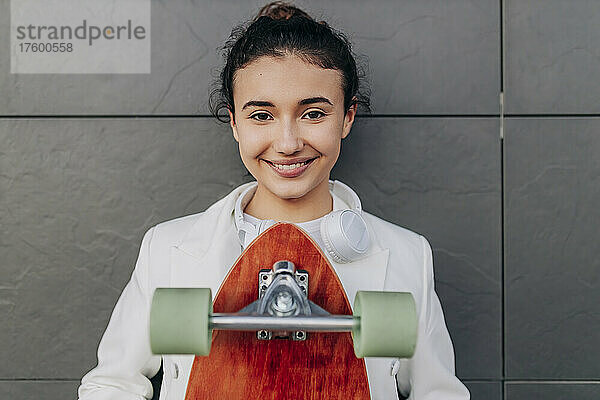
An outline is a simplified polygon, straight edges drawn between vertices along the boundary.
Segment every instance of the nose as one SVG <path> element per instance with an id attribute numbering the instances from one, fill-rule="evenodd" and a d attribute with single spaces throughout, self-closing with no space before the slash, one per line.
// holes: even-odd
<path id="1" fill-rule="evenodd" d="M 302 150 L 304 144 L 300 130 L 297 124 L 293 121 L 284 121 L 276 131 L 273 146 L 274 150 L 279 153 L 288 154 L 292 154 Z"/>

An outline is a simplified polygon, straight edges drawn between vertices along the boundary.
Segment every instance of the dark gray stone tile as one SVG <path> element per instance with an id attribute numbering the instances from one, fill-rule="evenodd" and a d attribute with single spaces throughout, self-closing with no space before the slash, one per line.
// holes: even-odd
<path id="1" fill-rule="evenodd" d="M 455 348 L 458 375 L 464 379 L 497 378 L 502 377 L 501 334 L 501 294 L 500 261 L 501 226 L 501 197 L 499 120 L 492 118 L 463 119 L 373 118 L 358 120 L 351 133 L 342 143 L 342 154 L 331 175 L 356 189 L 363 202 L 364 209 L 387 220 L 423 234 L 430 242 L 433 248 L 436 286 Z"/>
<path id="2" fill-rule="evenodd" d="M 502 395 L 502 382 L 500 381 L 491 382 L 469 381 L 462 381 L 467 387 L 471 395 L 471 400 L 503 400 Z"/>
<path id="3" fill-rule="evenodd" d="M 506 348 L 507 376 L 511 378 L 546 379 L 600 379 L 598 364 L 600 358 L 600 294 L 599 279 L 600 261 L 597 255 L 599 237 L 598 230 L 600 194 L 600 134 L 600 120 L 593 118 L 592 119 L 507 119 L 505 126 L 505 228 Z"/>
<path id="4" fill-rule="evenodd" d="M 229 126 L 218 126 L 210 119 L 36 119 L 36 120 L 0 120 L 0 216 L 2 267 L 0 293 L 0 313 L 3 317 L 3 327 L 0 331 L 0 354 L 12 362 L 0 364 L 0 378 L 79 378 L 95 365 L 97 346 L 118 297 L 131 275 L 143 233 L 153 224 L 179 216 L 199 212 L 248 179 Z"/>
<path id="5" fill-rule="evenodd" d="M 600 396 L 600 382 L 577 383 L 555 382 L 539 382 L 534 383 L 506 383 L 506 400 L 529 400 L 533 399 L 556 400 L 597 400 Z"/>
<path id="6" fill-rule="evenodd" d="M 367 74 L 371 82 L 374 112 L 382 114 L 398 113 L 499 114 L 498 95 L 500 86 L 499 35 L 499 4 L 497 0 L 455 1 L 432 0 L 404 2 L 357 2 L 350 7 L 342 0 L 326 2 L 311 0 L 296 3 L 316 18 L 325 20 L 348 35 L 357 54 L 368 57 L 370 65 Z M 152 1 L 151 17 L 151 37 L 152 51 L 151 74 L 135 75 L 54 74 L 50 75 L 10 74 L 9 40 L 0 42 L 0 93 L 0 115 L 88 115 L 207 114 L 209 87 L 223 64 L 217 47 L 222 46 L 235 25 L 252 17 L 266 1 L 249 1 L 192 2 L 173 0 L 168 2 Z M 10 24 L 9 0 L 0 0 L 0 31 L 8 32 Z"/>
<path id="7" fill-rule="evenodd" d="M 505 113 L 600 113 L 600 98 L 598 94 L 600 87 L 600 71 L 598 67 L 598 59 L 600 52 L 600 27 L 597 22 L 600 14 L 600 3 L 594 0 L 565 1 L 557 0 L 505 0 L 505 43 L 504 47 L 505 59 Z"/>
<path id="8" fill-rule="evenodd" d="M 0 381 L 0 398 L 10 400 L 24 400 L 37 399 L 52 400 L 77 399 L 77 391 L 80 381 Z"/>
<path id="9" fill-rule="evenodd" d="M 384 1 L 359 3 L 345 8 L 346 2 L 310 2 L 317 15 L 323 8 L 325 16 L 332 16 L 337 25 L 348 31 L 358 53 L 368 56 L 370 63 L 374 112 L 378 114 L 499 114 L 500 68 L 500 53 L 499 2 L 495 0 L 474 1 L 462 0 L 448 2 L 443 0 L 427 0 L 423 1 Z"/>

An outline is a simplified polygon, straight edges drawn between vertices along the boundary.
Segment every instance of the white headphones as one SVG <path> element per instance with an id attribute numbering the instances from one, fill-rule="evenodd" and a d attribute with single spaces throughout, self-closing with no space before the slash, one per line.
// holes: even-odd
<path id="1" fill-rule="evenodd" d="M 337 195 L 352 208 L 333 211 L 323 217 L 320 224 L 320 233 L 328 253 L 337 263 L 346 263 L 354 261 L 365 255 L 370 246 L 370 237 L 366 224 L 361 216 L 362 210 L 359 197 L 351 188 L 339 181 L 329 180 L 329 189 Z M 244 221 L 243 210 L 249 202 L 254 194 L 259 184 L 255 183 L 243 191 L 239 196 L 236 202 L 234 216 L 240 242 L 244 248 L 254 239 L 268 228 L 277 222 L 270 219 L 260 221 L 259 227 L 255 227 L 252 223 Z"/>

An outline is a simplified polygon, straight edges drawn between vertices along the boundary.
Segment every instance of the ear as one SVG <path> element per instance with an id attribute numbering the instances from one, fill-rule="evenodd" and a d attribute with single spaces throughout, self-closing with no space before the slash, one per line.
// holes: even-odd
<path id="1" fill-rule="evenodd" d="M 342 139 L 346 138 L 350 132 L 352 126 L 357 112 L 357 105 L 356 103 L 349 107 L 349 108 L 345 115 L 342 135 Z"/>
<path id="2" fill-rule="evenodd" d="M 235 123 L 234 116 L 234 115 L 228 107 L 227 109 L 230 119 L 230 126 L 232 130 L 233 135 L 236 142 L 239 142 L 238 132 L 237 131 L 237 127 Z"/>

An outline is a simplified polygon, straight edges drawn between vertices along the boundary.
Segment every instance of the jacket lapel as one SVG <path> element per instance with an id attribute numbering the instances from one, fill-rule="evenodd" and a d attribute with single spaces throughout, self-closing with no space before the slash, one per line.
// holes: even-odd
<path id="1" fill-rule="evenodd" d="M 211 288 L 213 297 L 216 296 L 217 291 L 228 270 L 234 263 L 241 252 L 241 248 L 234 231 L 232 235 L 224 235 L 221 239 L 215 238 L 213 245 L 203 256 L 199 257 L 192 254 L 186 251 L 185 247 L 175 246 L 171 247 L 171 285 L 174 287 L 207 287 Z"/>
<path id="2" fill-rule="evenodd" d="M 334 268 L 346 292 L 349 303 L 353 306 L 355 295 L 358 290 L 367 291 L 383 291 L 389 255 L 389 249 L 383 249 L 379 247 L 375 249 L 362 259 L 350 263 L 340 264 L 335 262 L 328 256 L 330 262 Z"/>
<path id="3" fill-rule="evenodd" d="M 176 287 L 210 287 L 214 298 L 223 279 L 241 252 L 241 246 L 238 239 L 233 218 L 234 205 L 238 195 L 254 182 L 250 182 L 237 187 L 229 194 L 208 208 L 198 219 L 180 243 L 171 247 L 171 286 Z"/>

